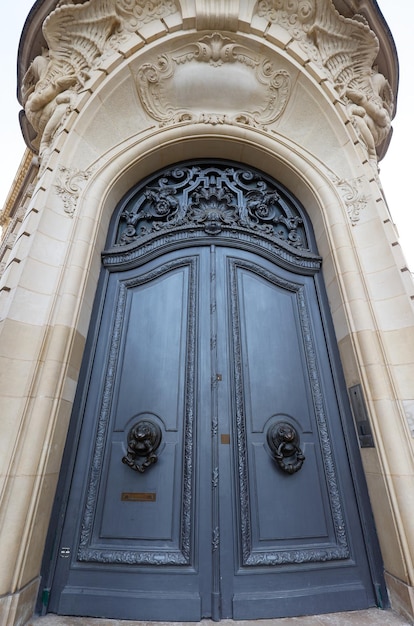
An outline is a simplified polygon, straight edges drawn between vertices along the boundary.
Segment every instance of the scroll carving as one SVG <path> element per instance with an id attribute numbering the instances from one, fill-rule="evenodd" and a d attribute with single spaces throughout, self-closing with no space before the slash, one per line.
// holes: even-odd
<path id="1" fill-rule="evenodd" d="M 142 103 L 149 116 L 164 125 L 186 121 L 216 124 L 225 123 L 240 123 L 264 128 L 278 119 L 285 109 L 290 93 L 290 76 L 286 70 L 276 68 L 269 59 L 256 54 L 233 40 L 218 33 L 213 33 L 168 54 L 161 55 L 155 63 L 147 63 L 141 66 L 136 77 L 138 92 Z M 230 65 L 237 66 L 241 70 L 236 83 L 238 107 L 244 104 L 244 108 L 233 114 L 234 96 L 227 103 L 228 82 L 232 78 L 225 66 Z M 202 81 L 198 82 L 200 74 L 196 65 L 201 63 L 216 69 L 214 79 L 217 89 L 211 94 L 206 94 Z M 188 89 L 191 84 L 191 91 L 199 91 L 197 102 L 191 103 L 193 99 Z M 209 69 L 202 68 L 203 76 Z M 226 88 L 220 91 L 220 83 Z"/>
<path id="2" fill-rule="evenodd" d="M 88 180 L 91 174 L 91 171 L 72 170 L 62 166 L 59 169 L 59 177 L 55 186 L 56 192 L 61 198 L 63 202 L 65 212 L 72 217 L 75 212 L 80 193 L 82 188 L 82 184 Z"/>
<path id="3" fill-rule="evenodd" d="M 341 193 L 342 197 L 347 209 L 348 215 L 352 225 L 355 226 L 356 222 L 359 221 L 361 212 L 367 205 L 368 201 L 362 190 L 363 180 L 361 177 L 349 180 L 342 179 L 332 174 L 331 178 Z"/>
<path id="4" fill-rule="evenodd" d="M 143 189 L 139 197 L 134 199 L 121 213 L 116 241 L 117 246 L 129 244 L 145 236 L 184 227 L 202 230 L 208 235 L 215 236 L 227 229 L 248 230 L 286 244 L 296 250 L 307 249 L 308 245 L 302 219 L 298 212 L 288 203 L 281 190 L 277 189 L 261 175 L 253 171 L 217 165 L 200 167 L 176 167 L 166 171 Z"/>
<path id="5" fill-rule="evenodd" d="M 117 0 L 117 11 L 126 29 L 131 32 L 136 32 L 144 25 L 156 19 L 161 19 L 177 12 L 178 10 L 175 0 L 134 0 L 132 3 L 131 0 Z"/>
<path id="6" fill-rule="evenodd" d="M 332 0 L 258 0 L 257 14 L 286 29 L 313 62 L 323 69 L 346 107 L 350 118 L 367 152 L 369 161 L 376 167 L 376 147 L 384 141 L 390 131 L 393 108 L 393 96 L 391 88 L 385 77 L 378 72 L 374 64 L 379 51 L 379 43 L 376 36 L 362 16 L 356 15 L 352 19 L 343 17 L 334 6 Z"/>
<path id="7" fill-rule="evenodd" d="M 218 33 L 213 33 L 141 67 L 136 78 L 138 90 L 143 104 L 149 115 L 162 124 L 190 121 L 211 124 L 236 123 L 264 128 L 278 119 L 286 106 L 290 90 L 290 78 L 286 71 L 275 67 L 268 59 Z M 66 119 L 76 108 L 79 97 L 94 69 L 98 68 L 107 55 L 115 52 L 135 33 L 154 20 L 160 20 L 179 12 L 179 0 L 88 0 L 81 3 L 70 0 L 61 0 L 42 24 L 46 48 L 31 63 L 22 81 L 22 99 L 27 122 L 32 128 L 27 134 L 35 136 L 30 145 L 43 158 Z M 335 8 L 332 0 L 258 0 L 256 14 L 284 28 L 312 61 L 318 65 L 335 88 L 362 143 L 366 149 L 369 161 L 376 166 L 376 148 L 384 142 L 390 130 L 393 110 L 393 95 L 387 79 L 378 72 L 375 63 L 379 48 L 378 39 L 361 15 L 346 19 Z M 183 75 L 183 70 L 192 68 L 191 78 L 198 80 L 197 66 L 202 63 L 204 73 L 209 66 L 216 68 L 217 77 L 226 75 L 219 68 L 233 66 L 237 73 L 226 72 L 235 79 L 230 89 L 223 89 L 206 96 L 205 91 L 168 89 L 171 80 Z M 195 108 L 188 101 L 192 92 L 202 96 Z M 213 105 L 219 94 L 223 106 L 216 111 Z M 225 91 L 233 93 L 233 99 L 226 102 Z M 234 102 L 241 104 L 240 111 L 234 111 Z"/>

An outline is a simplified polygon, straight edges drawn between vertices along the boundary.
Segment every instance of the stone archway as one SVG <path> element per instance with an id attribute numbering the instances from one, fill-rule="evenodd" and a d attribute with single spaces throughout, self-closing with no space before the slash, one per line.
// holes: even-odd
<path id="1" fill-rule="evenodd" d="M 375 537 L 366 501 L 354 497 L 364 489 L 356 442 L 335 349 L 311 226 L 302 208 L 287 190 L 259 172 L 228 162 L 197 161 L 168 168 L 127 194 L 116 211 L 104 256 L 104 272 L 97 295 L 74 413 L 60 492 L 64 504 L 56 519 L 65 520 L 55 547 L 56 570 L 52 577 L 51 612 L 146 620 L 255 619 L 364 608 L 376 605 L 375 585 L 382 585 L 378 556 L 371 552 Z"/>
<path id="2" fill-rule="evenodd" d="M 410 288 L 398 253 L 397 239 L 377 177 L 375 149 L 380 156 L 387 146 L 378 133 L 389 127 L 392 96 L 373 63 L 380 37 L 379 71 L 396 86 L 395 53 L 374 2 L 360 7 L 371 26 L 357 16 L 347 2 L 306 3 L 313 10 L 296 14 L 295 3 L 283 2 L 285 13 L 268 2 L 232 2 L 223 10 L 215 4 L 190 0 L 153 4 L 155 13 L 134 19 L 135 7 L 123 1 L 68 3 L 46 0 L 35 7 L 26 26 L 19 55 L 20 93 L 27 113 L 21 118 L 25 137 L 32 148 L 39 151 L 39 173 L 21 233 L 17 239 L 1 285 L 6 318 L 1 330 L 5 362 L 2 373 L 8 400 L 2 460 L 4 524 L 0 541 L 4 568 L 0 598 L 9 620 L 29 618 L 39 582 L 39 566 L 60 463 L 98 280 L 100 257 L 114 206 L 135 183 L 163 167 L 184 159 L 225 158 L 259 169 L 286 185 L 305 206 L 312 220 L 347 387 L 361 386 L 376 447 L 362 451 L 389 584 L 398 603 L 411 614 L 413 507 L 407 497 L 414 475 L 409 425 L 405 410 L 412 405 L 407 349 L 413 326 Z M 59 64 L 59 34 L 68 17 L 90 43 L 98 33 L 98 45 L 88 48 L 79 68 Z M 354 108 L 361 95 L 346 89 L 334 58 L 368 80 L 358 85 L 371 105 Z M 336 33 L 346 37 L 357 56 L 336 57 Z M 66 28 L 64 40 L 76 51 L 80 40 Z M 204 70 L 210 86 L 199 84 L 199 69 Z M 83 19 L 96 10 L 103 19 Z M 233 101 L 226 85 L 232 85 L 238 97 Z M 14 386 L 23 371 L 24 389 Z M 187 89 L 193 78 L 198 90 Z M 44 31 L 39 27 L 50 12 Z M 42 57 L 42 43 L 50 49 Z"/>

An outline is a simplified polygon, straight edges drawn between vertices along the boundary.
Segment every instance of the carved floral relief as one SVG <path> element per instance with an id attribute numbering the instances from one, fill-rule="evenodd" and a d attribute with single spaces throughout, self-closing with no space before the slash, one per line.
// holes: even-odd
<path id="1" fill-rule="evenodd" d="M 361 212 L 365 209 L 368 203 L 368 199 L 364 192 L 363 182 L 363 178 L 359 177 L 354 179 L 343 179 L 332 173 L 330 173 L 330 177 L 339 190 L 346 208 L 350 221 L 353 227 L 359 221 Z"/>
<path id="2" fill-rule="evenodd" d="M 59 177 L 55 185 L 55 190 L 57 194 L 62 200 L 65 213 L 72 217 L 75 212 L 80 194 L 84 185 L 90 177 L 91 171 L 72 170 L 62 166 L 59 169 Z"/>

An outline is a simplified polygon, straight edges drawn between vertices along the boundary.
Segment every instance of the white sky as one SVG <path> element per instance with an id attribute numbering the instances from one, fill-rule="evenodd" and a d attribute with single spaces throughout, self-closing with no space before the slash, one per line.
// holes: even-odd
<path id="1" fill-rule="evenodd" d="M 413 33 L 414 15 L 414 0 L 377 0 L 380 8 L 389 26 L 395 40 L 400 62 L 400 81 L 397 114 L 393 124 L 394 131 L 390 146 L 386 156 L 380 164 L 380 174 L 390 211 L 400 234 L 400 242 L 411 270 L 414 271 L 414 212 L 411 184 L 414 174 L 411 170 L 410 154 L 414 146 L 414 117 L 413 113 L 414 85 L 412 66 L 414 55 L 414 37 Z M 2 61 L 2 85 L 3 94 L 0 101 L 0 132 L 3 157 L 1 167 L 0 192 L 0 209 L 3 206 L 24 152 L 25 147 L 21 134 L 18 119 L 19 106 L 16 96 L 16 62 L 19 39 L 26 18 L 35 0 L 15 0 L 7 6 L 7 15 L 0 40 L 0 57 Z"/>

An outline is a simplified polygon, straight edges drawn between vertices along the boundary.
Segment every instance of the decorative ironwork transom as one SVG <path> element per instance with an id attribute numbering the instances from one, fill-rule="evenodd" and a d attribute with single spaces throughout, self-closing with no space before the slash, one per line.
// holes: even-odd
<path id="1" fill-rule="evenodd" d="M 303 220 L 295 201 L 286 190 L 255 170 L 232 166 L 228 164 L 200 164 L 179 165 L 163 171 L 137 190 L 125 201 L 118 220 L 115 246 L 125 246 L 145 237 L 178 229 L 189 229 L 193 231 L 204 231 L 207 235 L 215 236 L 225 231 L 248 231 L 267 236 L 296 250 L 309 250 L 309 245 Z"/>

